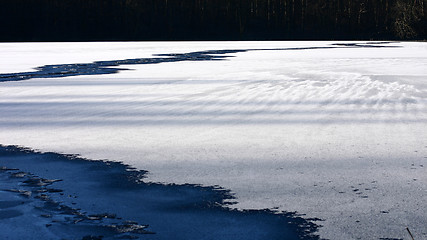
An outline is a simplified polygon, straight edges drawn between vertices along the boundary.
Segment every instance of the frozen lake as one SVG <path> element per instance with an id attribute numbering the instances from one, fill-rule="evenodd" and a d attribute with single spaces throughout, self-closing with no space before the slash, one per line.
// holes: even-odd
<path id="1" fill-rule="evenodd" d="M 119 161 L 149 172 L 147 181 L 164 183 L 218 185 L 233 192 L 237 202 L 234 206 L 239 209 L 275 209 L 306 214 L 306 218 L 321 218 L 320 237 L 330 239 L 351 239 L 410 238 L 405 228 L 409 227 L 417 240 L 427 238 L 427 102 L 427 44 L 406 42 L 178 42 L 97 42 L 91 43 L 0 43 L 0 144 L 24 146 L 39 150 L 81 155 L 86 158 Z"/>

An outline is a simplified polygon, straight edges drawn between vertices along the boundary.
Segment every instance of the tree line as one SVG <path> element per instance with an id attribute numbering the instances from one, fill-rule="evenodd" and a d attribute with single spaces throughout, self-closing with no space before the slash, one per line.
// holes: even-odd
<path id="1" fill-rule="evenodd" d="M 427 0 L 5 0 L 0 2 L 0 41 L 80 41 L 103 40 L 300 40 L 304 39 L 317 40 L 370 39 L 374 40 L 387 39 L 427 39 Z"/>

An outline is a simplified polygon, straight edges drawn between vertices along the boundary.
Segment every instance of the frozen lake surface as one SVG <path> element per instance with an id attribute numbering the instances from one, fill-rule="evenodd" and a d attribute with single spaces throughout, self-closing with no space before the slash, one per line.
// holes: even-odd
<path id="1" fill-rule="evenodd" d="M 146 181 L 163 183 L 217 185 L 232 191 L 237 202 L 233 207 L 240 209 L 275 209 L 306 214 L 306 218 L 321 218 L 320 237 L 331 239 L 353 239 L 408 238 L 406 227 L 410 228 L 416 240 L 427 238 L 427 196 L 427 43 L 305 42 L 101 42 L 97 43 L 0 43 L 0 144 L 18 145 L 40 150 L 80 155 L 85 158 L 120 161 L 142 170 L 148 170 Z"/>

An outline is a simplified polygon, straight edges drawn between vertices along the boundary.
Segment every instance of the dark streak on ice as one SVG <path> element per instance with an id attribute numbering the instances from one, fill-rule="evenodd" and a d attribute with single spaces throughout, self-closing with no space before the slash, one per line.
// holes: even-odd
<path id="1" fill-rule="evenodd" d="M 54 153 L 42 153 L 18 147 L 0 145 L 0 197 L 13 194 L 22 199 L 13 201 L 0 201 L 0 220 L 5 220 L 4 224 L 8 225 L 8 219 L 36 218 L 33 222 L 41 222 L 36 227 L 44 228 L 44 231 L 50 231 L 60 239 L 121 239 L 125 238 L 140 239 L 172 239 L 176 240 L 209 239 L 215 240 L 228 239 L 238 240 L 275 239 L 320 239 L 315 233 L 319 226 L 312 222 L 320 219 L 304 219 L 296 213 L 279 212 L 271 210 L 250 210 L 240 211 L 232 209 L 226 202 L 234 199 L 230 192 L 219 187 L 204 187 L 197 185 L 186 184 L 182 185 L 143 182 L 146 171 L 138 171 L 118 162 L 85 160 L 73 155 L 65 155 Z M 10 221 L 9 232 L 28 226 L 14 225 Z M 7 236 L 7 232 L 0 232 L 0 236 L 13 237 L 18 236 Z M 22 209 L 28 209 L 26 214 Z"/>
<path id="2" fill-rule="evenodd" d="M 344 48 L 342 47 L 353 48 L 371 48 L 398 47 L 396 46 L 390 46 L 378 45 L 381 44 L 386 44 L 390 42 L 370 42 L 365 44 L 357 43 L 338 43 L 328 47 L 313 47 L 291 48 L 261 49 L 248 49 L 226 50 L 211 50 L 186 53 L 172 54 L 158 54 L 153 58 L 141 58 L 120 60 L 104 61 L 99 61 L 91 63 L 67 64 L 47 65 L 35 68 L 38 71 L 14 73 L 0 74 L 0 82 L 15 81 L 27 80 L 34 78 L 55 78 L 71 76 L 113 74 L 125 70 L 130 70 L 125 68 L 117 68 L 122 65 L 149 64 L 153 64 L 188 61 L 218 61 L 233 57 L 225 54 L 229 54 L 253 51 L 277 51 L 300 50 L 329 49 Z M 224 56 L 217 56 L 219 55 L 226 55 Z"/>

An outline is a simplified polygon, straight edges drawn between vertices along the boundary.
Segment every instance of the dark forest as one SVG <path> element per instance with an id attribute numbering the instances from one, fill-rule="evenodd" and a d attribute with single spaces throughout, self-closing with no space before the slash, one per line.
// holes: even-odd
<path id="1" fill-rule="evenodd" d="M 109 40 L 336 40 L 354 39 L 361 40 L 392 40 L 423 40 L 427 38 L 426 22 L 427 0 L 263 0 L 0 0 L 0 41 L 86 41 Z"/>

